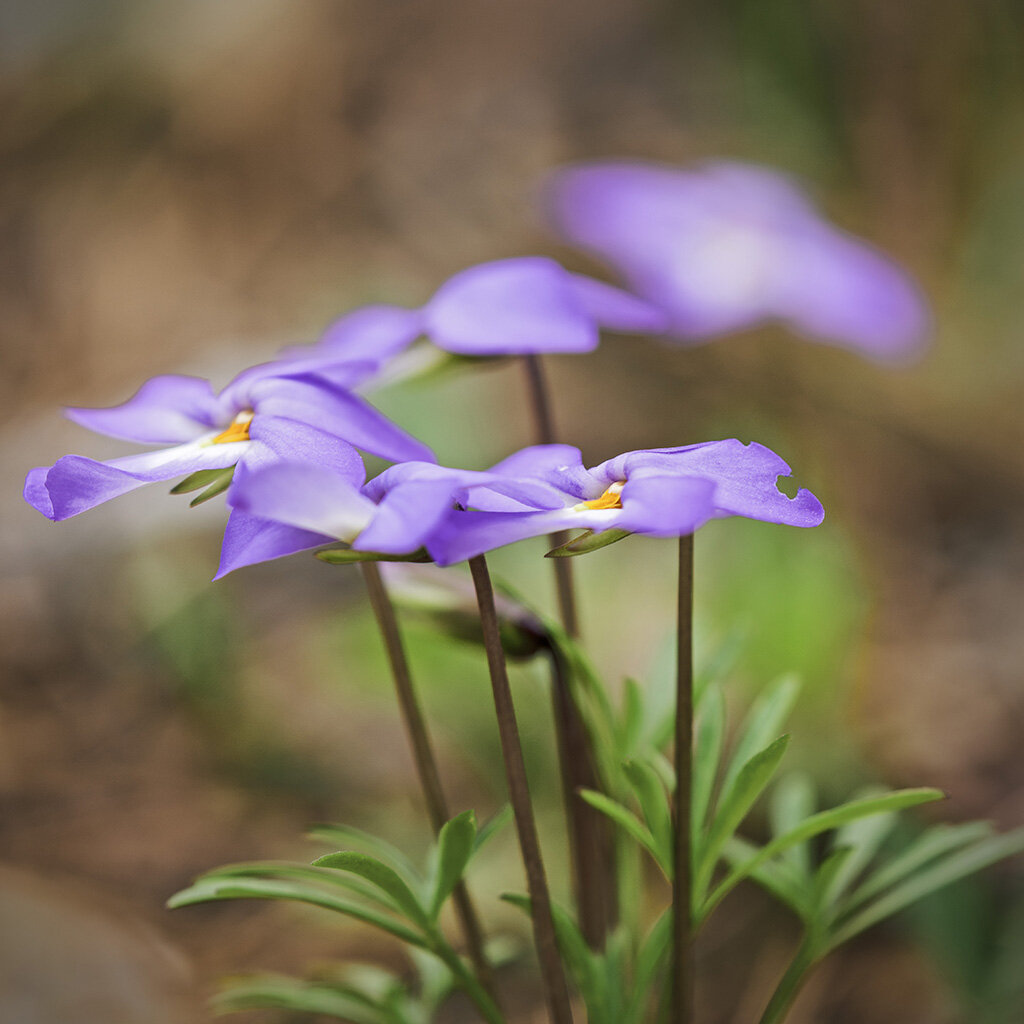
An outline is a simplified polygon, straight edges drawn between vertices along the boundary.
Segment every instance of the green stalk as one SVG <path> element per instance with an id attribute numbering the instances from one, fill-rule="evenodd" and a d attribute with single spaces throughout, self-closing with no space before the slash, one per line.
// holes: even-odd
<path id="1" fill-rule="evenodd" d="M 815 950 L 815 944 L 806 936 L 785 973 L 779 982 L 758 1024 L 779 1024 L 785 1020 L 810 972 L 820 958 Z"/>

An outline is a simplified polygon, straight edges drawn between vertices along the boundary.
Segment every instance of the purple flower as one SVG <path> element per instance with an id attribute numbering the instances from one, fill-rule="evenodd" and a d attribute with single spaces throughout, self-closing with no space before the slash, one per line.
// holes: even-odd
<path id="1" fill-rule="evenodd" d="M 27 475 L 24 499 L 52 520 L 61 521 L 150 482 L 168 480 L 206 470 L 236 469 L 232 487 L 250 471 L 285 458 L 328 465 L 349 478 L 363 479 L 362 461 L 355 447 L 392 460 L 433 458 L 429 450 L 339 383 L 343 375 L 337 367 L 330 382 L 294 364 L 266 364 L 244 371 L 217 395 L 205 379 L 173 375 L 152 378 L 126 403 L 109 409 L 67 409 L 68 418 L 98 433 L 162 448 L 102 462 L 74 454 L 61 458 L 52 466 L 35 468 Z M 353 383 L 374 369 L 371 364 L 351 364 L 347 372 Z"/>
<path id="2" fill-rule="evenodd" d="M 425 334 L 436 346 L 453 353 L 477 356 L 496 356 L 552 352 L 575 353 L 596 349 L 601 328 L 629 332 L 661 332 L 668 326 L 665 315 L 642 300 L 602 282 L 570 273 L 554 261 L 539 256 L 487 262 L 460 272 L 443 284 L 425 306 L 413 310 L 392 306 L 369 306 L 353 311 L 331 325 L 313 351 L 323 358 L 382 359 L 394 355 Z"/>
<path id="3" fill-rule="evenodd" d="M 641 163 L 600 162 L 567 168 L 550 176 L 545 192 L 547 218 L 562 237 L 618 270 L 636 293 L 668 315 L 670 335 L 693 343 L 769 320 L 780 320 L 811 339 L 846 347 L 883 361 L 903 358 L 919 350 L 930 330 L 927 309 L 918 289 L 902 270 L 866 243 L 830 225 L 789 177 L 760 166 L 715 162 L 690 170 Z"/>
<path id="4" fill-rule="evenodd" d="M 818 526 L 825 515 L 819 500 L 805 489 L 791 499 L 777 488 L 777 478 L 790 475 L 790 467 L 770 449 L 755 443 L 747 445 L 734 439 L 674 448 L 632 451 L 587 470 L 578 449 L 565 445 L 545 445 L 524 449 L 490 469 L 488 476 L 509 477 L 522 486 L 531 482 L 535 491 L 526 501 L 524 490 L 514 496 L 498 492 L 490 482 L 471 488 L 462 503 L 468 510 L 452 510 L 425 544 L 437 564 L 447 565 L 522 539 L 561 530 L 620 531 L 668 538 L 692 533 L 711 518 L 734 515 L 802 527 Z"/>
<path id="5" fill-rule="evenodd" d="M 505 500 L 520 508 L 550 498 L 550 488 L 541 481 L 519 480 L 512 476 L 454 469 L 420 461 L 409 461 L 391 467 L 365 485 L 334 466 L 281 462 L 248 474 L 231 489 L 228 499 L 233 508 L 232 519 L 239 515 L 258 522 L 274 522 L 281 528 L 304 533 L 306 549 L 341 540 L 356 550 L 391 555 L 406 555 L 418 551 L 457 503 L 464 501 L 473 487 L 493 487 L 493 500 Z M 232 544 L 225 543 L 217 578 L 240 567 L 301 550 L 288 544 L 267 543 L 261 535 L 254 542 L 241 532 Z"/>

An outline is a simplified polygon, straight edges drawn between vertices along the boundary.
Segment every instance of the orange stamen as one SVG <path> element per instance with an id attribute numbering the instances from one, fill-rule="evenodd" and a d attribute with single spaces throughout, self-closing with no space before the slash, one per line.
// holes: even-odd
<path id="1" fill-rule="evenodd" d="M 582 502 L 576 507 L 594 510 L 622 509 L 621 494 L 625 482 L 617 482 L 610 485 L 602 495 L 595 499 Z"/>
<path id="2" fill-rule="evenodd" d="M 247 410 L 237 414 L 231 424 L 222 432 L 212 439 L 213 444 L 229 443 L 250 440 L 249 427 L 254 415 L 252 411 Z"/>

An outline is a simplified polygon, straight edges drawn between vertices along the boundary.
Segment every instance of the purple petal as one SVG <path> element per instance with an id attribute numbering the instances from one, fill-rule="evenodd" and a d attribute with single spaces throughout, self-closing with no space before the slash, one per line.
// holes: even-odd
<path id="1" fill-rule="evenodd" d="M 787 317 L 805 334 L 817 340 L 852 348 L 880 360 L 900 360 L 915 354 L 926 344 L 930 331 L 930 317 L 922 295 L 909 277 L 889 259 L 860 241 L 836 231 L 817 230 L 794 241 L 790 251 L 791 270 L 780 288 L 780 315 Z"/>
<path id="2" fill-rule="evenodd" d="M 714 516 L 717 507 L 714 501 L 716 489 L 714 481 L 693 477 L 666 476 L 640 473 L 630 477 L 623 488 L 621 496 L 622 508 L 613 528 L 660 537 L 675 537 L 690 534 Z"/>
<path id="3" fill-rule="evenodd" d="M 325 358 L 353 360 L 370 360 L 379 364 L 406 348 L 423 333 L 423 315 L 420 311 L 385 305 L 375 305 L 355 310 L 338 319 L 327 328 L 317 345 L 317 349 Z"/>
<path id="4" fill-rule="evenodd" d="M 453 481 L 439 478 L 413 480 L 397 486 L 387 492 L 378 506 L 371 522 L 359 535 L 352 546 L 360 550 L 402 554 L 417 551 L 437 526 L 453 508 Z"/>
<path id="5" fill-rule="evenodd" d="M 231 489 L 230 500 L 232 507 L 263 519 L 271 520 L 350 543 L 372 518 L 377 507 L 348 481 L 331 472 L 316 466 L 296 463 L 278 463 L 245 474 Z"/>
<path id="6" fill-rule="evenodd" d="M 365 466 L 359 452 L 348 442 L 308 424 L 281 417 L 258 415 L 253 418 L 249 430 L 252 441 L 239 464 L 239 469 L 247 472 L 275 462 L 286 461 L 301 462 L 316 465 L 341 477 L 357 488 L 365 482 Z"/>
<path id="7" fill-rule="evenodd" d="M 59 459 L 53 466 L 34 469 L 28 475 L 24 492 L 25 500 L 53 521 L 62 521 L 153 481 L 168 480 L 203 469 L 227 468 L 237 462 L 247 446 L 247 441 L 217 445 L 187 444 L 167 449 L 101 462 L 72 454 Z"/>
<path id="8" fill-rule="evenodd" d="M 438 565 L 449 565 L 527 538 L 539 536 L 578 525 L 579 514 L 568 510 L 544 512 L 514 512 L 452 511 L 426 542 L 427 550 Z"/>
<path id="9" fill-rule="evenodd" d="M 230 513 L 224 534 L 220 563 L 215 579 L 220 579 L 235 569 L 317 547 L 330 542 L 331 538 L 275 522 L 260 519 L 236 509 Z"/>
<path id="10" fill-rule="evenodd" d="M 686 171 L 644 164 L 605 163 L 566 169 L 552 177 L 546 195 L 549 218 L 562 236 L 616 268 L 637 293 L 669 315 L 673 336 L 699 341 L 769 319 L 781 319 L 811 338 L 847 347 L 879 359 L 901 358 L 919 349 L 928 335 L 928 314 L 922 298 L 908 275 L 867 245 L 830 226 L 789 177 L 760 167 L 726 163 L 712 164 Z"/>
<path id="11" fill-rule="evenodd" d="M 141 443 L 176 444 L 193 440 L 218 424 L 219 406 L 208 381 L 190 376 L 166 375 L 148 380 L 127 402 L 109 409 L 69 408 L 64 411 L 69 419 L 95 432 L 117 438 Z"/>
<path id="12" fill-rule="evenodd" d="M 571 277 L 572 286 L 578 300 L 591 318 L 600 326 L 611 330 L 628 333 L 658 334 L 669 330 L 670 322 L 665 311 L 625 291 L 595 279 L 575 274 Z"/>
<path id="13" fill-rule="evenodd" d="M 415 460 L 434 461 L 434 455 L 428 447 L 407 433 L 362 399 L 350 392 L 313 375 L 294 378 L 275 378 L 257 381 L 250 391 L 251 406 L 258 414 L 285 418 L 308 424 L 331 433 L 358 448 L 392 461 Z"/>
<path id="14" fill-rule="evenodd" d="M 441 348 L 461 354 L 488 356 L 552 352 L 583 352 L 593 350 L 598 345 L 598 330 L 579 298 L 571 275 L 554 261 L 539 256 L 490 262 L 469 268 L 448 280 L 435 294 L 424 310 L 427 335 Z"/>

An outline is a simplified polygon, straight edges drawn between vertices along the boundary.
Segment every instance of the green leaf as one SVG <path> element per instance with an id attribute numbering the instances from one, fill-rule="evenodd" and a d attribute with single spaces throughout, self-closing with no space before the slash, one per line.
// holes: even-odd
<path id="1" fill-rule="evenodd" d="M 633 788 L 654 844 L 661 853 L 661 859 L 668 863 L 672 861 L 673 830 L 667 793 L 659 777 L 649 764 L 639 761 L 630 761 L 624 767 L 624 771 Z"/>
<path id="2" fill-rule="evenodd" d="M 608 817 L 651 854 L 667 878 L 671 879 L 671 856 L 667 861 L 662 859 L 662 854 L 650 830 L 640 821 L 632 811 L 601 793 L 592 790 L 582 789 L 580 793 L 581 798 Z"/>
<path id="3" fill-rule="evenodd" d="M 584 999 L 592 1017 L 599 1016 L 602 984 L 600 958 L 591 951 L 572 917 L 556 903 L 551 903 L 551 909 L 558 950 L 577 988 Z M 502 894 L 501 899 L 523 910 L 528 916 L 532 916 L 532 902 L 526 894 Z"/>
<path id="4" fill-rule="evenodd" d="M 710 683 L 700 704 L 695 725 L 695 743 L 693 757 L 692 808 L 691 820 L 695 849 L 699 849 L 702 844 L 703 833 L 721 756 L 725 725 L 725 706 L 721 687 L 714 683 Z"/>
<path id="5" fill-rule="evenodd" d="M 831 850 L 815 873 L 813 887 L 813 904 L 818 915 L 824 916 L 829 906 L 834 900 L 841 887 L 837 880 L 842 877 L 845 868 L 855 851 L 852 846 L 838 846 Z"/>
<path id="6" fill-rule="evenodd" d="M 513 816 L 511 805 L 505 804 L 480 826 L 477 831 L 473 851 L 474 856 L 481 850 L 505 827 L 509 824 Z"/>
<path id="7" fill-rule="evenodd" d="M 232 466 L 226 468 L 199 470 L 186 477 L 170 489 L 171 495 L 179 495 L 215 485 L 226 479 L 229 484 L 236 468 Z"/>
<path id="8" fill-rule="evenodd" d="M 875 856 L 884 841 L 890 834 L 897 821 L 897 814 L 890 812 L 857 819 L 846 823 L 837 830 L 834 839 L 834 847 L 848 847 L 853 851 L 845 860 L 841 869 L 836 871 L 831 888 L 822 895 L 826 902 L 834 904 L 842 897 Z M 872 794 L 862 794 L 866 796 L 878 794 L 877 790 Z"/>
<path id="9" fill-rule="evenodd" d="M 618 753 L 621 760 L 626 761 L 636 756 L 639 749 L 644 723 L 644 711 L 643 694 L 639 685 L 634 679 L 626 678 L 618 730 Z"/>
<path id="10" fill-rule="evenodd" d="M 412 922 L 425 929 L 430 925 L 430 918 L 411 889 L 397 872 L 387 864 L 371 856 L 355 851 L 342 851 L 321 856 L 312 865 L 352 873 L 365 879 L 387 894 L 394 906 Z"/>
<path id="11" fill-rule="evenodd" d="M 435 922 L 445 901 L 459 882 L 474 851 L 477 831 L 474 812 L 469 810 L 448 821 L 439 832 L 437 847 L 437 868 L 427 909 L 429 917 Z"/>
<path id="12" fill-rule="evenodd" d="M 799 694 L 801 684 L 799 678 L 791 674 L 786 674 L 771 683 L 753 704 L 747 716 L 721 786 L 720 803 L 727 801 L 743 766 L 758 752 L 763 750 L 779 736 Z"/>
<path id="13" fill-rule="evenodd" d="M 750 758 L 739 771 L 731 788 L 720 797 L 716 811 L 708 831 L 695 874 L 694 897 L 698 905 L 709 883 L 723 845 L 732 836 L 768 783 L 776 770 L 787 747 L 789 737 L 784 735 Z"/>
<path id="14" fill-rule="evenodd" d="M 393 554 L 355 550 L 347 547 L 334 547 L 316 551 L 315 555 L 318 559 L 327 563 L 343 565 L 364 562 L 372 562 L 381 561 L 427 563 L 433 560 L 423 549 L 407 554 Z"/>
<path id="15" fill-rule="evenodd" d="M 414 890 L 423 884 L 423 879 L 419 870 L 398 847 L 372 834 L 351 825 L 315 825 L 308 833 L 309 837 L 330 846 L 354 847 L 368 853 L 392 867 Z"/>
<path id="16" fill-rule="evenodd" d="M 610 529 L 601 532 L 587 531 L 566 543 L 547 552 L 545 557 L 573 557 L 591 552 L 613 544 L 631 535 L 630 531 Z"/>
<path id="17" fill-rule="evenodd" d="M 221 478 L 214 482 L 206 489 L 190 501 L 190 507 L 193 508 L 209 500 L 226 491 L 230 486 L 232 482 L 235 467 L 231 467 Z"/>
<path id="18" fill-rule="evenodd" d="M 627 1004 L 624 1024 L 638 1024 L 645 1019 L 645 1011 L 656 988 L 657 975 L 662 966 L 671 943 L 673 917 L 671 908 L 667 908 L 658 918 L 640 947 L 635 960 L 632 993 Z"/>
<path id="19" fill-rule="evenodd" d="M 886 889 L 892 887 L 929 863 L 947 854 L 995 834 L 990 822 L 970 822 L 958 825 L 935 825 L 923 832 L 900 853 L 868 877 L 851 895 L 844 904 L 844 911 L 849 912 Z"/>
<path id="20" fill-rule="evenodd" d="M 404 924 L 363 905 L 349 901 L 332 893 L 309 886 L 285 880 L 239 877 L 212 877 L 202 876 L 193 885 L 172 896 L 167 905 L 172 909 L 204 902 L 219 900 L 255 898 L 296 901 L 331 910 L 376 927 L 411 945 L 428 948 L 424 937 Z"/>
<path id="21" fill-rule="evenodd" d="M 793 772 L 781 778 L 773 789 L 769 803 L 769 813 L 773 835 L 778 836 L 786 834 L 812 815 L 816 808 L 816 796 L 813 782 L 807 774 L 800 772 Z M 811 852 L 808 843 L 798 843 L 786 850 L 781 856 L 790 863 L 796 876 L 804 880 L 809 887 L 812 873 Z"/>
<path id="22" fill-rule="evenodd" d="M 760 864 L 749 871 L 749 877 L 785 905 L 789 906 L 802 920 L 806 920 L 812 915 L 811 898 L 813 886 L 809 873 L 802 876 L 791 862 L 779 857 Z M 734 834 L 723 847 L 723 857 L 733 866 L 744 864 L 757 856 L 762 848 Z"/>
<path id="23" fill-rule="evenodd" d="M 332 1017 L 355 1024 L 381 1024 L 386 1018 L 377 1010 L 367 1006 L 365 1002 L 330 986 L 270 973 L 224 979 L 222 990 L 211 999 L 211 1005 L 215 1013 L 220 1014 L 251 1010 L 276 1009 L 315 1014 Z"/>
<path id="24" fill-rule="evenodd" d="M 862 909 L 843 919 L 830 938 L 830 948 L 835 947 L 882 920 L 898 912 L 914 902 L 954 882 L 1008 857 L 1024 852 L 1024 827 L 1012 832 L 983 839 L 968 847 L 955 851 L 931 866 L 911 876 Z"/>
<path id="25" fill-rule="evenodd" d="M 850 801 L 835 808 L 820 812 L 806 819 L 785 835 L 775 837 L 748 861 L 734 868 L 703 902 L 697 922 L 704 921 L 717 904 L 740 882 L 761 865 L 782 852 L 823 832 L 829 831 L 857 818 L 873 814 L 899 810 L 944 798 L 944 794 L 937 789 L 920 788 L 895 791 L 880 796 Z"/>

